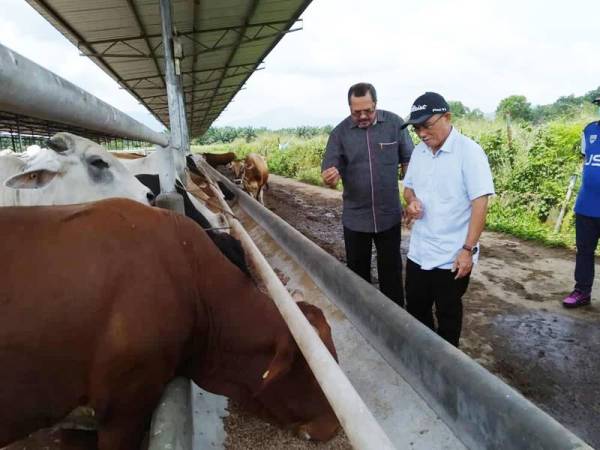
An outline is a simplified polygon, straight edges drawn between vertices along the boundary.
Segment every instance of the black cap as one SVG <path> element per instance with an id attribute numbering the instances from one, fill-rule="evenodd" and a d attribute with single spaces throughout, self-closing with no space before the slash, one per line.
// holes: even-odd
<path id="1" fill-rule="evenodd" d="M 410 115 L 407 121 L 403 124 L 403 128 L 412 124 L 420 124 L 426 121 L 430 117 L 435 114 L 442 114 L 450 111 L 449 105 L 441 95 L 434 92 L 426 92 L 426 93 L 417 98 L 412 105 Z"/>
<path id="2" fill-rule="evenodd" d="M 599 105 L 600 105 L 600 96 L 596 97 L 593 101 L 592 99 L 592 103 Z"/>

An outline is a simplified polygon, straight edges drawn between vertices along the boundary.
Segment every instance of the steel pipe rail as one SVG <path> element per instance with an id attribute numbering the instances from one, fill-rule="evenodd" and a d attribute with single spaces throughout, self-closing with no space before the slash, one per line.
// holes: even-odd
<path id="1" fill-rule="evenodd" d="M 354 448 L 362 450 L 386 450 L 395 448 L 392 443 L 332 356 L 322 342 L 315 331 L 252 240 L 238 220 L 230 219 L 232 229 L 241 241 L 247 256 L 251 258 L 276 306 L 283 317 L 312 371 L 340 422 Z M 245 197 L 258 204 L 255 200 L 241 191 L 227 180 L 233 191 L 238 192 L 238 198 Z M 200 163 L 204 173 L 219 174 L 215 170 L 206 164 Z M 233 215 L 228 205 L 218 196 L 224 209 Z"/>
<path id="2" fill-rule="evenodd" d="M 82 89 L 15 52 L 0 44 L 0 110 L 79 127 L 115 136 L 146 141 L 166 147 L 169 142 L 167 135 L 156 132 Z"/>
<path id="3" fill-rule="evenodd" d="M 243 210 L 260 226 L 299 264 L 304 267 L 315 283 L 350 320 L 357 329 L 383 357 L 424 399 L 468 448 L 496 449 L 501 448 L 552 450 L 575 449 L 591 449 L 587 444 L 521 395 L 459 350 L 449 344 L 388 299 L 378 290 L 348 269 L 337 260 L 249 196 L 239 193 L 238 201 Z M 236 186 L 215 170 L 216 177 L 234 192 L 241 192 Z"/>

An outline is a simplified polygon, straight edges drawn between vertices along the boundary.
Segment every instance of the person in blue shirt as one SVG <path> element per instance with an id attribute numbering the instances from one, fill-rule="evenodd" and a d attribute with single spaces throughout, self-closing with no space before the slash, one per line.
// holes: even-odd
<path id="1" fill-rule="evenodd" d="M 407 258 L 405 292 L 408 312 L 452 344 L 458 347 L 462 326 L 462 297 L 468 286 L 471 270 L 478 257 L 479 239 L 484 227 L 487 211 L 488 197 L 494 193 L 492 176 L 487 157 L 481 147 L 475 142 L 462 134 L 452 126 L 449 106 L 442 96 L 433 92 L 427 92 L 415 100 L 407 124 L 412 125 L 421 141 L 414 149 L 404 181 L 404 197 L 407 203 L 406 211 L 408 218 L 414 220 Z M 434 323 L 433 310 L 434 303 L 437 324 Z"/>
<path id="2" fill-rule="evenodd" d="M 584 158 L 581 187 L 575 205 L 576 243 L 577 248 L 574 277 L 575 285 L 573 290 L 563 301 L 563 306 L 567 308 L 573 308 L 591 304 L 591 294 L 594 277 L 594 258 L 600 235 L 600 121 L 594 121 L 584 128 L 582 136 L 582 152 Z M 600 96 L 592 100 L 599 108 L 600 114 Z"/>

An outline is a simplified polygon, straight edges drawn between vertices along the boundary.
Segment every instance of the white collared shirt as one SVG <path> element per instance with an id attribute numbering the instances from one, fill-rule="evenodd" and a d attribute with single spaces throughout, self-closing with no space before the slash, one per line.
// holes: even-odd
<path id="1" fill-rule="evenodd" d="M 414 149 L 404 181 L 404 186 L 413 190 L 416 196 L 423 204 L 423 217 L 415 222 L 412 229 L 408 257 L 425 271 L 436 268 L 451 269 L 454 261 L 465 242 L 471 215 L 471 201 L 481 196 L 494 194 L 493 180 L 487 157 L 480 145 L 452 128 L 451 132 L 441 148 L 434 154 L 428 146 L 422 142 Z M 477 262 L 479 251 L 474 255 L 473 262 Z"/>

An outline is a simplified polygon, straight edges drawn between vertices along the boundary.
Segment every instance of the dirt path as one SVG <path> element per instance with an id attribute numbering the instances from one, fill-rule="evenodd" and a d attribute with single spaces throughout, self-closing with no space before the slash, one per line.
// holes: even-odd
<path id="1" fill-rule="evenodd" d="M 469 289 L 464 298 L 465 314 L 461 349 L 489 370 L 501 378 L 593 446 L 600 448 L 600 277 L 595 280 L 596 301 L 591 306 L 575 310 L 565 310 L 560 302 L 572 287 L 574 253 L 568 250 L 548 248 L 498 233 L 486 232 L 481 239 L 482 249 L 480 263 L 473 273 Z M 337 191 L 312 186 L 276 176 L 270 176 L 270 189 L 265 195 L 266 206 L 339 260 L 344 261 L 344 248 L 341 224 L 341 194 Z M 409 239 L 409 231 L 403 228 L 402 255 L 406 255 Z M 600 265 L 595 270 L 600 274 Z M 376 281 L 376 270 L 372 277 Z"/>

